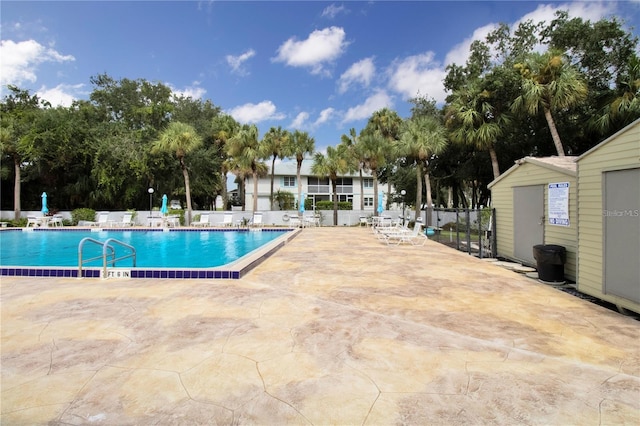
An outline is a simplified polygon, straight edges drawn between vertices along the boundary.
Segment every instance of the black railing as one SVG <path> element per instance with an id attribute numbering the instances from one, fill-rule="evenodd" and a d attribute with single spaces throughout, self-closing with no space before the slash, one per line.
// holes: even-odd
<path id="1" fill-rule="evenodd" d="M 436 241 L 477 256 L 481 258 L 496 257 L 496 234 L 495 230 L 496 218 L 495 209 L 490 208 L 474 209 L 454 209 L 434 208 L 426 211 L 426 219 L 427 227 L 433 229 L 435 233 L 431 238 Z"/>

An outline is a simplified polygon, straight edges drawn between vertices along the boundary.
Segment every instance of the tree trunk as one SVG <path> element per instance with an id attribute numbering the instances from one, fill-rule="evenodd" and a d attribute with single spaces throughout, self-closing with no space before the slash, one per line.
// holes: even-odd
<path id="1" fill-rule="evenodd" d="M 185 219 L 187 225 L 191 225 L 191 219 L 192 207 L 190 189 L 190 183 L 188 171 L 183 157 L 180 157 L 180 164 L 182 169 L 185 185 L 185 190 L 187 209 L 187 216 Z"/>
<path id="2" fill-rule="evenodd" d="M 337 185 L 337 179 L 332 179 L 332 184 L 333 194 L 333 202 L 334 212 L 333 216 L 334 226 L 338 226 L 338 206 Z"/>
<path id="3" fill-rule="evenodd" d="M 433 207 L 432 195 L 431 188 L 430 178 L 430 174 L 427 170 L 424 175 L 426 191 L 426 201 L 427 207 L 426 212 L 427 210 L 426 217 L 426 224 L 431 224 L 431 215 Z"/>
<path id="4" fill-rule="evenodd" d="M 258 209 L 258 175 L 257 170 L 254 170 L 252 175 L 254 185 L 253 186 L 253 196 L 252 211 L 255 213 Z"/>
<path id="5" fill-rule="evenodd" d="M 554 120 L 551 113 L 550 109 L 544 107 L 544 114 L 548 124 L 552 137 L 555 146 L 558 154 L 558 156 L 564 157 L 565 154 L 561 140 L 556 128 Z"/>
<path id="6" fill-rule="evenodd" d="M 297 163 L 297 181 L 296 181 L 298 189 L 298 211 L 300 211 L 300 206 L 302 189 L 302 185 L 300 179 L 301 168 L 302 160 L 298 158 Z"/>
<path id="7" fill-rule="evenodd" d="M 14 190 L 14 219 L 16 220 L 20 219 L 21 213 L 21 178 L 20 159 L 16 154 L 14 157 L 14 173 L 15 177 Z"/>
<path id="8" fill-rule="evenodd" d="M 227 210 L 228 202 L 227 178 L 227 174 L 226 172 L 222 172 L 221 174 L 222 178 L 222 195 L 221 193 L 223 206 L 222 207 L 223 210 Z"/>
<path id="9" fill-rule="evenodd" d="M 496 179 L 500 176 L 499 165 L 497 155 L 494 148 L 490 146 L 489 151 L 489 153 L 491 158 L 491 162 L 493 171 L 493 175 L 494 179 Z"/>
<path id="10" fill-rule="evenodd" d="M 378 187 L 377 174 L 377 170 L 373 169 L 372 168 L 371 173 L 373 178 L 374 192 L 374 198 L 373 202 L 374 208 L 374 215 L 380 215 L 381 213 L 382 212 L 378 212 L 378 199 L 379 201 L 378 194 Z"/>
<path id="11" fill-rule="evenodd" d="M 363 177 L 362 168 L 359 169 L 360 181 L 360 195 L 361 193 L 360 200 L 360 210 L 363 211 L 364 211 L 364 186 Z"/>
<path id="12" fill-rule="evenodd" d="M 414 219 L 416 221 L 422 209 L 422 181 L 424 177 L 424 173 L 422 165 L 418 159 L 418 163 L 416 169 L 417 176 L 416 187 L 416 211 Z M 404 217 L 404 210 L 403 215 Z M 404 204 L 404 199 L 403 202 Z"/>
<path id="13" fill-rule="evenodd" d="M 270 194 L 270 199 L 269 197 L 270 203 L 270 210 L 273 210 L 274 198 L 274 171 L 275 161 L 277 157 L 273 155 L 271 171 Z"/>
<path id="14" fill-rule="evenodd" d="M 448 208 L 452 208 L 453 206 L 453 187 L 448 187 L 448 193 L 447 206 Z"/>

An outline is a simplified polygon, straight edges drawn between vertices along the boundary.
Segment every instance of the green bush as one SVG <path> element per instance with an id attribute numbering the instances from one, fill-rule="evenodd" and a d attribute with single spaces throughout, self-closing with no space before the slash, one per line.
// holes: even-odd
<path id="1" fill-rule="evenodd" d="M 333 210 L 334 206 L 334 205 L 333 201 L 327 200 L 323 200 L 321 201 L 317 201 L 316 204 L 316 210 Z M 353 209 L 352 204 L 352 202 L 339 202 L 338 205 L 338 210 L 351 210 Z M 306 205 L 305 203 L 305 207 L 306 209 Z"/>
<path id="2" fill-rule="evenodd" d="M 76 209 L 71 212 L 72 220 L 73 225 L 77 225 L 81 221 L 90 221 L 92 222 L 96 220 L 96 214 L 95 210 L 87 208 L 79 208 L 81 209 Z"/>
<path id="3" fill-rule="evenodd" d="M 295 205 L 295 197 L 293 193 L 286 191 L 278 190 L 274 195 L 274 200 L 278 205 L 281 210 L 293 210 Z"/>

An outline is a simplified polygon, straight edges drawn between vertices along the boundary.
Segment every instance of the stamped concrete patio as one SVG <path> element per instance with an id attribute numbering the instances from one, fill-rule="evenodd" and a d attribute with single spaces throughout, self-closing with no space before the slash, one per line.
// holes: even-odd
<path id="1" fill-rule="evenodd" d="M 422 247 L 389 247 L 377 241 L 367 228 L 318 228 L 307 229 L 241 280 L 130 280 L 1 278 L 1 425 L 48 424 L 162 425 L 177 424 L 426 425 L 595 425 L 640 424 L 640 322 L 431 241 Z"/>

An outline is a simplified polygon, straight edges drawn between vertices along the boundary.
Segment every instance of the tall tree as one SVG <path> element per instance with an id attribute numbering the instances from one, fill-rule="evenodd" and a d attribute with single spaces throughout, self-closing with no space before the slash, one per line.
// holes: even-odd
<path id="1" fill-rule="evenodd" d="M 259 160 L 262 152 L 260 145 L 257 126 L 244 124 L 236 135 L 227 141 L 228 150 L 228 154 L 233 157 L 239 171 L 244 175 L 251 174 L 254 186 L 253 191 L 253 204 L 252 209 L 255 213 L 258 209 L 258 180 L 259 176 L 264 170 L 264 166 Z"/>
<path id="2" fill-rule="evenodd" d="M 477 80 L 458 90 L 452 95 L 450 103 L 447 107 L 446 116 L 446 124 L 451 132 L 451 137 L 455 142 L 468 144 L 480 151 L 488 151 L 491 159 L 494 179 L 500 176 L 499 163 L 495 148 L 497 141 L 502 134 L 504 126 L 508 121 L 506 114 L 499 114 L 491 103 L 491 92 L 483 88 L 481 80 Z"/>
<path id="3" fill-rule="evenodd" d="M 394 145 L 399 138 L 399 134 L 403 121 L 401 117 L 394 111 L 388 108 L 383 108 L 374 112 L 368 121 L 367 125 L 372 131 L 377 132 L 385 139 L 388 147 L 385 165 L 388 166 L 393 164 L 395 159 L 393 156 L 395 152 Z M 388 193 L 391 193 L 391 181 L 387 177 Z M 392 174 L 392 170 L 386 170 L 386 177 Z M 387 202 L 387 207 L 389 206 L 390 200 L 389 198 Z M 378 171 L 380 178 L 380 168 Z"/>
<path id="4" fill-rule="evenodd" d="M 176 121 L 171 123 L 161 134 L 159 139 L 154 142 L 152 150 L 155 153 L 174 153 L 180 164 L 184 180 L 187 209 L 187 216 L 186 220 L 187 224 L 191 223 L 192 206 L 188 167 L 185 161 L 185 156 L 202 145 L 202 139 L 197 133 L 195 129 L 190 125 Z"/>
<path id="5" fill-rule="evenodd" d="M 515 65 L 522 77 L 522 94 L 513 101 L 513 111 L 523 111 L 532 116 L 536 115 L 542 110 L 552 136 L 553 142 L 559 156 L 565 156 L 565 151 L 557 130 L 552 111 L 570 109 L 586 99 L 587 93 L 587 86 L 578 71 L 572 67 L 559 51 L 549 51 L 543 54 L 532 53 L 526 62 Z"/>
<path id="6" fill-rule="evenodd" d="M 0 108 L 1 116 L 2 138 L 0 146 L 2 156 L 9 158 L 14 170 L 14 219 L 19 219 L 21 214 L 21 194 L 22 170 L 24 162 L 32 159 L 30 153 L 33 153 L 33 146 L 25 141 L 25 137 L 30 130 L 32 123 L 41 112 L 41 108 L 51 106 L 36 95 L 31 95 L 28 90 L 22 90 L 15 86 L 8 85 L 9 93 L 4 99 Z"/>
<path id="7" fill-rule="evenodd" d="M 295 157 L 297 164 L 297 178 L 296 182 L 298 189 L 298 200 L 301 200 L 302 191 L 301 172 L 302 163 L 307 155 L 313 154 L 315 150 L 315 139 L 306 132 L 295 130 L 283 148 L 283 153 L 285 157 Z"/>
<path id="8" fill-rule="evenodd" d="M 350 171 L 357 171 L 360 178 L 360 210 L 364 210 L 364 185 L 363 172 L 365 168 L 365 160 L 363 154 L 360 149 L 360 145 L 357 144 L 357 134 L 355 129 L 351 128 L 348 135 L 343 134 L 341 137 L 341 143 L 345 148 L 348 154 L 349 161 L 348 162 Z"/>
<path id="9" fill-rule="evenodd" d="M 226 210 L 228 203 L 227 176 L 228 172 L 232 169 L 228 160 L 228 150 L 226 146 L 227 141 L 237 134 L 240 128 L 240 124 L 231 116 L 226 114 L 221 114 L 213 119 L 212 127 L 213 137 L 216 142 L 221 161 L 220 173 L 221 177 L 221 193 L 223 205 Z"/>
<path id="10" fill-rule="evenodd" d="M 380 132 L 365 128 L 360 134 L 357 144 L 360 145 L 359 148 L 363 154 L 367 168 L 370 170 L 373 178 L 374 192 L 374 212 L 378 204 L 378 175 L 380 168 L 385 166 L 389 155 L 388 151 L 392 149 L 387 140 Z"/>
<path id="11" fill-rule="evenodd" d="M 291 136 L 289 132 L 279 127 L 271 127 L 264 136 L 262 146 L 264 151 L 264 155 L 267 159 L 271 158 L 271 170 L 270 193 L 270 206 L 273 210 L 274 196 L 274 187 L 275 165 L 276 158 L 284 159 L 284 148 Z"/>
<path id="12" fill-rule="evenodd" d="M 338 176 L 347 172 L 348 168 L 348 161 L 347 156 L 349 155 L 344 145 L 337 148 L 331 146 L 327 147 L 327 151 L 326 156 L 319 152 L 314 155 L 314 162 L 311 169 L 312 173 L 319 177 L 328 177 L 331 182 L 333 194 L 333 218 L 334 226 L 338 225 L 338 205 L 337 182 Z"/>
<path id="13" fill-rule="evenodd" d="M 414 159 L 417 167 L 416 184 L 416 202 L 415 221 L 419 216 L 422 204 L 422 180 L 424 179 L 426 190 L 426 201 L 429 209 L 433 205 L 429 169 L 431 158 L 435 155 L 439 154 L 444 151 L 448 142 L 445 129 L 436 116 L 422 115 L 405 121 L 398 146 L 399 154 Z"/>

